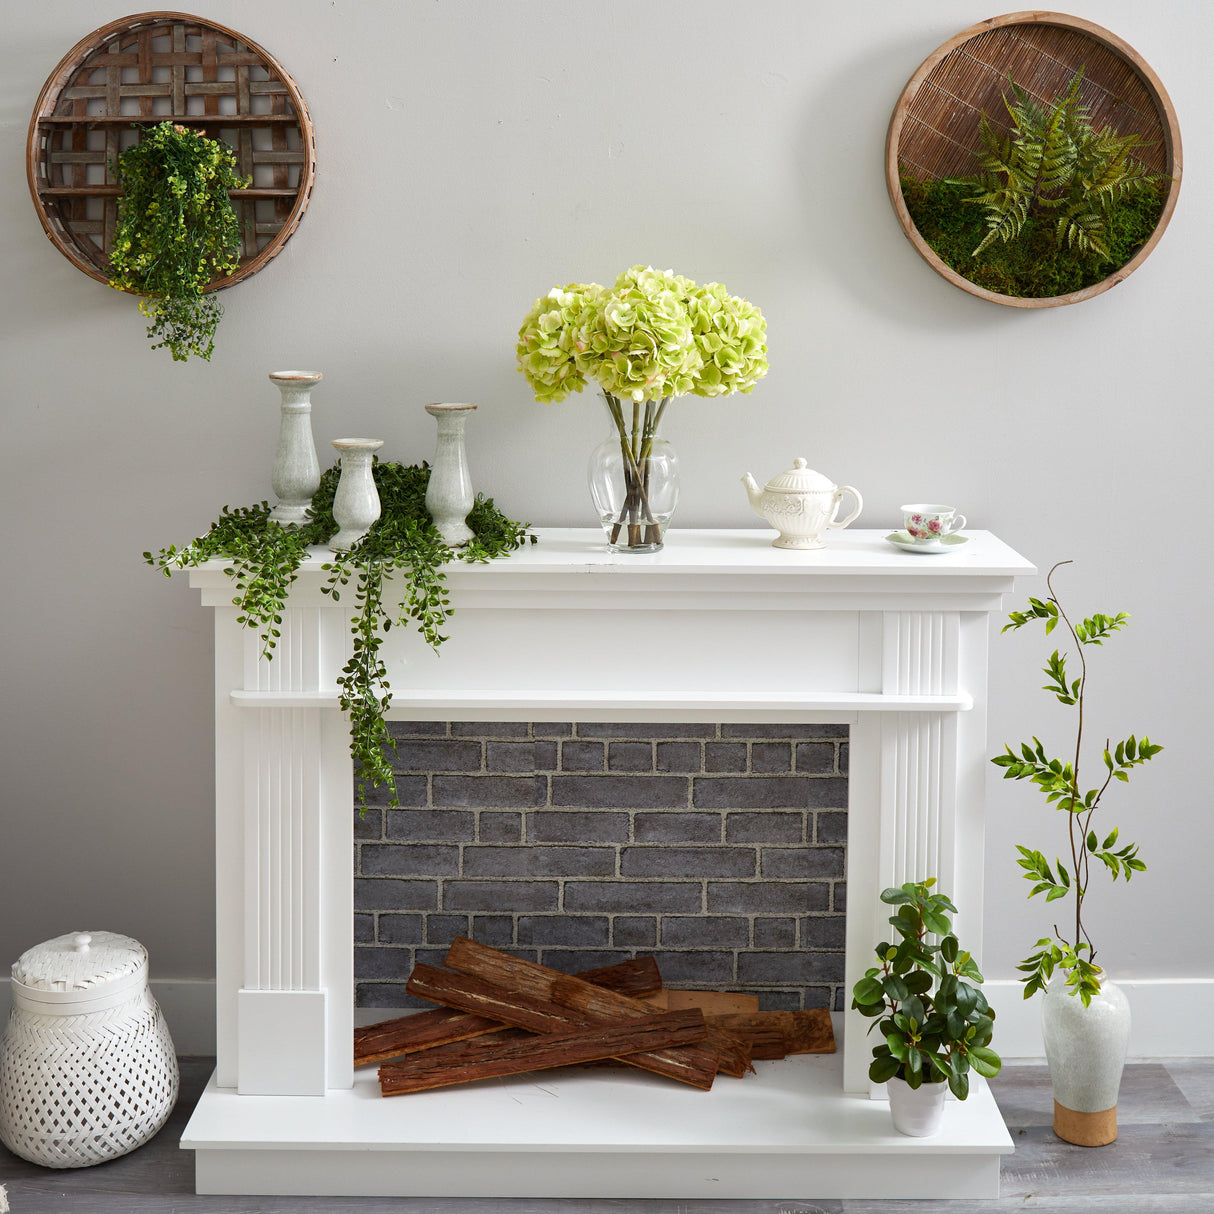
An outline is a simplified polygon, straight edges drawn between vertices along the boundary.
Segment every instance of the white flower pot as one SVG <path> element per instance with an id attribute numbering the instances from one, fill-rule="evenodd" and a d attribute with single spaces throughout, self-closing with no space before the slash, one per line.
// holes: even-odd
<path id="1" fill-rule="evenodd" d="M 911 1089 L 905 1081 L 899 1078 L 893 1078 L 887 1082 L 887 1089 L 894 1128 L 905 1136 L 924 1137 L 936 1134 L 941 1126 L 948 1087 L 945 1082 L 925 1083 L 916 1089 Z"/>
<path id="2" fill-rule="evenodd" d="M 1087 1008 L 1078 996 L 1068 994 L 1062 977 L 1054 977 L 1045 993 L 1042 1010 L 1043 1036 L 1055 1102 L 1054 1130 L 1062 1140 L 1085 1146 L 1103 1146 L 1117 1138 L 1116 1111 L 1117 1097 L 1128 1046 L 1131 1019 L 1129 1004 L 1123 992 L 1113 982 L 1105 981 Z"/>

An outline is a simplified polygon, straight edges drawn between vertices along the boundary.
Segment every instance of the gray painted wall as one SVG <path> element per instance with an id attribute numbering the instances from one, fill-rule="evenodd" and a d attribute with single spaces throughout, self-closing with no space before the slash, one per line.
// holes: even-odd
<path id="1" fill-rule="evenodd" d="M 513 369 L 513 334 L 531 301 L 556 281 L 607 279 L 637 260 L 723 283 L 758 302 L 769 317 L 772 372 L 751 398 L 680 402 L 668 419 L 685 468 L 682 526 L 754 525 L 737 477 L 777 473 L 797 455 L 866 495 L 865 525 L 892 526 L 902 500 L 949 499 L 1039 563 L 1075 558 L 1063 584 L 1077 609 L 1133 611 L 1134 629 L 1095 656 L 1093 735 L 1147 732 L 1169 747 L 1108 809 L 1151 866 L 1129 889 L 1095 894 L 1091 923 L 1115 976 L 1214 977 L 1206 927 L 1213 909 L 1207 867 L 1214 843 L 1205 758 L 1211 665 L 1208 554 L 1192 538 L 1209 511 L 1212 131 L 1208 64 L 1214 9 L 1206 0 L 1089 0 L 1080 11 L 1134 43 L 1167 84 L 1181 119 L 1188 176 L 1170 230 L 1143 270 L 1119 289 L 1072 309 L 1025 312 L 985 305 L 950 286 L 923 266 L 898 229 L 885 196 L 880 157 L 888 115 L 908 76 L 939 43 L 986 13 L 967 0 L 765 1 L 744 10 L 732 0 L 492 3 L 211 0 L 205 12 L 268 46 L 298 79 L 316 121 L 320 176 L 303 227 L 268 269 L 231 293 L 213 362 L 181 366 L 148 349 L 133 302 L 79 274 L 41 235 L 21 171 L 29 112 L 43 80 L 71 44 L 120 12 L 109 0 L 64 0 L 54 5 L 7 5 L 0 57 L 0 321 L 6 570 L 0 605 L 0 960 L 63 929 L 103 925 L 144 939 L 162 978 L 213 973 L 209 618 L 181 579 L 168 584 L 141 564 L 139 553 L 203 531 L 220 506 L 266 496 L 278 398 L 264 374 L 300 364 L 326 372 L 314 401 L 317 438 L 382 434 L 387 457 L 415 461 L 433 450 L 427 400 L 480 401 L 468 438 L 474 477 L 510 512 L 539 524 L 592 524 L 582 468 L 605 423 L 592 396 L 540 408 Z M 1012 843 L 1061 849 L 1060 827 L 1021 785 L 1001 784 L 991 772 L 986 972 L 1002 978 L 1051 919 L 1046 907 L 1025 907 Z M 1056 738 L 1064 715 L 1038 691 L 1041 637 L 993 638 L 991 743 L 1033 732 Z"/>

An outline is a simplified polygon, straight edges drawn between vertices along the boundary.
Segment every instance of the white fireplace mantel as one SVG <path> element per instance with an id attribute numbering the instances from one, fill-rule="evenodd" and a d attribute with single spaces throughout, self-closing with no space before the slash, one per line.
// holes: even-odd
<path id="1" fill-rule="evenodd" d="M 542 1079 L 380 1100 L 372 1072 L 352 1072 L 353 972 L 352 768 L 334 681 L 348 655 L 350 603 L 322 595 L 324 551 L 315 550 L 292 591 L 275 660 L 260 659 L 256 637 L 236 623 L 232 584 L 217 561 L 189 575 L 216 617 L 217 1070 L 182 1139 L 195 1152 L 198 1192 L 534 1196 L 769 1197 L 992 1196 L 998 1193 L 998 1159 L 1012 1145 L 985 1084 L 949 1109 L 943 1134 L 922 1142 L 893 1135 L 883 1103 L 868 1099 L 866 1023 L 848 1012 L 838 1056 L 760 1065 L 758 1078 L 719 1081 L 710 1093 L 659 1090 L 647 1076 Z M 540 529 L 540 543 L 485 565 L 449 565 L 450 639 L 437 656 L 406 629 L 392 629 L 384 648 L 397 720 L 840 722 L 850 726 L 846 983 L 861 976 L 884 924 L 881 888 L 932 874 L 958 905 L 957 933 L 981 956 L 987 659 L 990 616 L 1031 564 L 987 532 L 974 532 L 958 552 L 929 557 L 895 550 L 874 530 L 831 533 L 826 551 L 775 550 L 766 531 L 671 531 L 664 551 L 646 557 L 610 554 L 599 531 Z"/>

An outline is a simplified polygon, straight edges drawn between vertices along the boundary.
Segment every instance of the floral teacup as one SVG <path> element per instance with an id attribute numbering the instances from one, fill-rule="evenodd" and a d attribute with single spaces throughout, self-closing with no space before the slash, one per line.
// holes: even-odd
<path id="1" fill-rule="evenodd" d="M 927 544 L 940 542 L 945 537 L 963 528 L 966 524 L 965 516 L 957 512 L 955 507 L 941 504 L 913 504 L 901 506 L 905 529 L 915 542 Z"/>

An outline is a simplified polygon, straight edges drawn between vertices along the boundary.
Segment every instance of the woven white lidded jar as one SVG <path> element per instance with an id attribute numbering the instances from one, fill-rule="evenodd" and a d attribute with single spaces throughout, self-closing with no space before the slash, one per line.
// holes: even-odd
<path id="1" fill-rule="evenodd" d="M 66 934 L 28 949 L 12 967 L 12 1007 L 7 1031 L 0 1043 L 0 1141 L 18 1156 L 46 1167 L 65 1168 L 88 1166 L 123 1155 L 150 1140 L 166 1122 L 179 1096 L 179 1074 L 172 1041 L 162 1014 L 148 987 L 148 953 L 137 940 L 113 932 Z"/>

